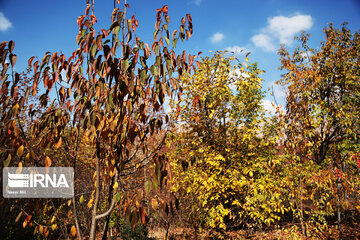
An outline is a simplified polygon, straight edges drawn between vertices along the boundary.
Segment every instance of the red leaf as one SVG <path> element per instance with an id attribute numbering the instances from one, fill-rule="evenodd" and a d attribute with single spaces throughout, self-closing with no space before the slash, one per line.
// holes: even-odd
<path id="1" fill-rule="evenodd" d="M 155 41 L 152 45 L 152 50 L 156 56 L 156 54 L 155 47 L 159 44 L 156 42 Z"/>
<path id="2" fill-rule="evenodd" d="M 192 19 L 190 14 L 187 14 L 186 17 L 190 23 L 192 23 Z"/>
<path id="3" fill-rule="evenodd" d="M 188 59 L 190 67 L 192 65 L 193 65 L 194 56 L 193 56 L 189 54 Z"/>
<path id="4" fill-rule="evenodd" d="M 168 6 L 166 5 L 164 5 L 162 9 L 164 10 L 162 10 L 165 15 L 167 15 L 168 11 Z"/>
<path id="5" fill-rule="evenodd" d="M 102 36 L 100 35 L 98 35 L 96 39 L 96 43 L 99 50 L 101 51 L 102 49 Z"/>
<path id="6" fill-rule="evenodd" d="M 84 23 L 84 25 L 88 28 L 89 28 L 89 24 L 90 22 L 87 18 Z"/>
<path id="7" fill-rule="evenodd" d="M 143 207 L 140 207 L 140 212 L 141 222 L 144 226 L 146 223 L 146 212 L 145 212 Z"/>
<path id="8" fill-rule="evenodd" d="M 47 155 L 45 158 L 45 167 L 47 167 L 47 168 L 51 166 L 51 160 Z"/>
<path id="9" fill-rule="evenodd" d="M 82 15 L 78 17 L 77 19 L 77 23 L 81 29 L 83 22 L 83 21 L 85 17 L 86 16 Z"/>
<path id="10" fill-rule="evenodd" d="M 156 12 L 163 12 L 166 16 L 168 12 L 168 7 L 169 6 L 165 5 L 161 8 L 156 10 L 158 11 Z"/>
<path id="11" fill-rule="evenodd" d="M 186 53 L 187 52 L 183 51 L 182 58 L 183 62 L 186 63 Z"/>
<path id="12" fill-rule="evenodd" d="M 71 102 L 69 99 L 66 104 L 67 109 L 69 110 L 69 105 L 70 107 Z"/>
<path id="13" fill-rule="evenodd" d="M 145 57 L 146 59 L 150 57 L 151 56 L 151 52 L 149 47 L 147 43 L 145 43 L 145 48 L 144 49 L 145 53 Z"/>
<path id="14" fill-rule="evenodd" d="M 57 52 L 54 52 L 52 55 L 51 59 L 51 63 L 55 63 L 53 62 L 56 61 L 58 57 Z"/>
<path id="15" fill-rule="evenodd" d="M 1 51 L 5 48 L 7 43 L 9 42 L 6 41 L 4 41 L 0 43 L 0 51 Z"/>
<path id="16" fill-rule="evenodd" d="M 191 37 L 191 33 L 187 30 L 186 31 L 186 36 L 187 40 Z"/>
<path id="17" fill-rule="evenodd" d="M 36 73 L 38 68 L 39 61 L 36 61 L 34 64 L 34 73 Z"/>
<path id="18" fill-rule="evenodd" d="M 88 3 L 85 11 L 85 14 L 88 15 L 89 13 L 89 12 L 91 5 L 89 4 Z"/>
<path id="19" fill-rule="evenodd" d="M 107 31 L 106 30 L 101 28 L 102 34 L 103 32 L 103 37 L 107 37 L 108 35 Z"/>
<path id="20" fill-rule="evenodd" d="M 181 23 L 184 24 L 185 24 L 186 21 L 184 16 L 181 20 Z"/>
<path id="21" fill-rule="evenodd" d="M 10 42 L 9 40 L 8 46 L 10 53 L 14 50 L 15 44 L 15 42 L 11 40 Z"/>
<path id="22" fill-rule="evenodd" d="M 95 15 L 91 15 L 90 20 L 91 18 L 92 25 L 94 25 L 97 21 L 97 17 L 96 19 Z"/>
<path id="23" fill-rule="evenodd" d="M 14 66 L 16 62 L 17 58 L 18 57 L 14 54 L 10 54 L 10 57 L 9 55 L 11 65 Z"/>
<path id="24" fill-rule="evenodd" d="M 133 15 L 132 17 L 132 21 L 134 24 L 135 19 L 135 15 Z"/>
<path id="25" fill-rule="evenodd" d="M 129 5 L 130 4 L 125 4 L 125 7 L 130 8 Z"/>
<path id="26" fill-rule="evenodd" d="M 28 60 L 28 66 L 30 67 L 32 63 L 32 62 L 35 57 L 34 56 L 32 57 Z"/>

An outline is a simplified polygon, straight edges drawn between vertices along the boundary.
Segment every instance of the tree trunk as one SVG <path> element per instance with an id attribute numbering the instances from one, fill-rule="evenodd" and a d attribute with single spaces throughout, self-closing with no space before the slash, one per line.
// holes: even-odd
<path id="1" fill-rule="evenodd" d="M 95 197 L 92 214 L 91 217 L 91 223 L 89 240 L 94 240 L 96 236 L 96 231 L 97 209 L 99 200 L 100 184 L 100 144 L 97 140 L 96 147 L 97 154 L 96 163 L 96 172 L 95 193 Z"/>
<path id="2" fill-rule="evenodd" d="M 77 210 L 76 210 L 75 195 L 72 199 L 74 214 L 75 224 L 77 231 L 77 235 L 79 240 L 82 240 L 82 237 L 81 230 L 78 218 Z"/>

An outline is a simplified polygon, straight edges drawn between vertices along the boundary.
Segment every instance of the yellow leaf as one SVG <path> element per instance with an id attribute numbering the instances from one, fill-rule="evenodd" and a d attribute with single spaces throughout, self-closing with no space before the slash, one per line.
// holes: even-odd
<path id="1" fill-rule="evenodd" d="M 118 187 L 118 182 L 115 182 L 114 186 L 113 184 L 113 188 L 115 191 Z"/>
<path id="2" fill-rule="evenodd" d="M 115 168 L 111 171 L 110 169 L 110 177 L 113 177 L 115 174 L 116 173 L 116 169 Z"/>
<path id="3" fill-rule="evenodd" d="M 82 202 L 83 204 L 84 199 L 83 195 L 82 194 L 79 200 L 81 204 Z"/>
<path id="4" fill-rule="evenodd" d="M 15 222 L 19 222 L 18 221 L 22 215 L 22 212 L 20 212 L 17 217 L 16 216 Z"/>
<path id="5" fill-rule="evenodd" d="M 17 156 L 20 157 L 23 155 L 24 147 L 22 144 L 17 150 Z"/>
<path id="6" fill-rule="evenodd" d="M 51 226 L 52 230 L 53 231 L 57 228 L 57 224 L 52 224 L 52 228 Z"/>
<path id="7" fill-rule="evenodd" d="M 14 115 L 15 114 L 16 115 L 18 111 L 19 107 L 19 105 L 17 104 L 15 104 L 12 109 Z"/>
<path id="8" fill-rule="evenodd" d="M 23 223 L 23 228 L 25 228 L 26 227 L 28 222 L 25 220 Z"/>
<path id="9" fill-rule="evenodd" d="M 33 235 L 36 235 L 38 231 L 38 227 L 35 227 L 33 233 Z"/>
<path id="10" fill-rule="evenodd" d="M 41 224 L 39 227 L 39 233 L 42 234 L 43 232 L 43 226 Z"/>
<path id="11" fill-rule="evenodd" d="M 18 169 L 16 171 L 17 174 L 21 173 L 22 169 L 22 162 L 19 162 L 18 165 Z"/>
<path id="12" fill-rule="evenodd" d="M 73 225 L 71 228 L 71 233 L 74 238 L 76 234 L 76 227 Z"/>

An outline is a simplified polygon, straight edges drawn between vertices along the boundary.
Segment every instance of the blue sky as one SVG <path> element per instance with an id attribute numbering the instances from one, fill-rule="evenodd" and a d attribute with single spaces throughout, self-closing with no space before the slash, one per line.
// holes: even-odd
<path id="1" fill-rule="evenodd" d="M 185 49 L 189 52 L 195 54 L 200 51 L 207 55 L 209 50 L 237 50 L 242 49 L 252 52 L 248 60 L 258 62 L 260 68 L 266 71 L 264 75 L 264 89 L 268 88 L 272 83 L 280 78 L 278 50 L 280 43 L 285 43 L 290 50 L 298 44 L 292 40 L 302 29 L 312 34 L 311 42 L 313 47 L 317 48 L 324 36 L 321 30 L 331 22 L 338 27 L 344 22 L 349 22 L 348 27 L 354 32 L 360 29 L 360 0 L 254 0 L 250 1 L 234 0 L 128 0 L 130 7 L 131 13 L 135 13 L 140 25 L 139 34 L 145 40 L 151 41 L 154 28 L 156 8 L 160 8 L 166 3 L 169 7 L 169 14 L 171 18 L 170 28 L 174 29 L 178 27 L 181 17 L 188 13 L 192 15 L 194 27 L 194 33 L 190 40 L 180 44 L 179 51 Z M 64 0 L 60 1 L 44 0 L 33 0 L 29 1 L 19 0 L 4 1 L 0 0 L 0 41 L 14 40 L 16 44 L 15 51 L 18 56 L 16 69 L 20 71 L 24 69 L 28 59 L 32 56 L 37 56 L 41 59 L 46 51 L 54 52 L 61 51 L 68 56 L 77 48 L 75 39 L 78 29 L 76 22 L 77 17 L 84 13 L 86 0 Z M 95 0 L 95 14 L 98 20 L 98 29 L 109 27 L 113 1 L 109 0 Z M 275 87 L 275 93 L 280 102 L 284 94 L 280 87 Z M 264 104 L 269 108 L 271 99 L 268 94 Z"/>

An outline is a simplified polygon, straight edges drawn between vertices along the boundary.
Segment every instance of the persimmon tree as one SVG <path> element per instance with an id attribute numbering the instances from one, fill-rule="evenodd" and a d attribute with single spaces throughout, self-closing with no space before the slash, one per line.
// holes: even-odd
<path id="1" fill-rule="evenodd" d="M 292 176 L 295 184 L 296 206 L 297 212 L 302 224 L 303 234 L 306 235 L 304 223 L 305 215 L 316 216 L 317 220 L 322 219 L 326 216 L 337 216 L 341 236 L 341 215 L 345 210 L 354 211 L 359 205 L 358 199 L 350 197 L 359 192 L 359 167 L 356 161 L 359 151 L 360 121 L 359 117 L 360 109 L 360 84 L 359 80 L 360 72 L 359 66 L 360 60 L 360 43 L 359 32 L 352 33 L 345 24 L 338 30 L 331 24 L 324 29 L 326 40 L 322 42 L 318 50 L 311 48 L 308 44 L 309 35 L 304 33 L 298 39 L 302 46 L 297 48 L 291 56 L 284 46 L 279 51 L 281 62 L 281 69 L 285 71 L 280 83 L 286 86 L 288 90 L 286 113 L 284 117 L 285 147 L 288 157 L 288 165 L 292 172 L 287 176 Z M 310 212 L 305 211 L 303 205 L 306 200 L 312 201 L 314 209 Z"/>
<path id="2" fill-rule="evenodd" d="M 272 154 L 271 146 L 275 145 L 275 138 L 270 131 L 266 130 L 265 112 L 262 106 L 262 100 L 264 96 L 261 85 L 262 81 L 260 77 L 263 71 L 255 65 L 248 62 L 240 63 L 233 57 L 217 51 L 212 57 L 205 57 L 197 62 L 198 66 L 196 73 L 182 76 L 183 90 L 183 96 L 181 100 L 182 112 L 180 113 L 179 126 L 173 137 L 176 150 L 171 156 L 174 169 L 174 190 L 179 194 L 182 201 L 191 203 L 182 209 L 190 215 L 194 225 L 200 228 L 224 229 L 245 226 L 251 223 L 271 223 L 278 217 L 273 209 L 280 209 L 282 204 L 277 201 L 276 187 L 272 182 L 267 168 Z"/>
<path id="3" fill-rule="evenodd" d="M 142 193 L 135 191 L 133 197 L 125 197 L 121 187 L 124 180 L 156 159 L 161 162 L 157 154 L 164 142 L 169 119 L 164 110 L 165 98 L 175 99 L 181 92 L 178 77 L 189 71 L 194 57 L 184 52 L 178 56 L 174 50 L 178 40 L 188 39 L 193 33 L 192 20 L 189 14 L 182 18 L 179 30 L 169 32 L 170 19 L 166 5 L 156 11 L 156 21 L 152 44 L 145 43 L 137 34 L 139 22 L 136 16 L 130 14 L 130 5 L 125 1 L 122 10 L 114 5 L 110 27 L 96 29 L 97 18 L 94 14 L 94 2 L 88 3 L 84 15 L 79 16 L 77 20 L 79 32 L 75 39 L 78 47 L 69 58 L 60 52 L 48 53 L 41 59 L 33 57 L 28 61 L 28 71 L 25 75 L 15 72 L 13 68 L 16 62 L 13 41 L 1 43 L 1 124 L 1 157 L 5 166 L 53 166 L 61 161 L 57 157 L 64 158 L 62 166 L 73 166 L 75 170 L 75 183 L 83 181 L 77 177 L 84 167 L 93 180 L 92 193 L 87 196 L 76 196 L 70 201 L 72 208 L 67 216 L 72 219 L 73 225 L 65 224 L 64 229 L 71 236 L 81 238 L 83 234 L 89 234 L 89 239 L 95 239 L 100 219 L 106 218 L 103 234 L 105 238 L 111 214 L 116 207 L 125 205 L 125 211 L 134 226 L 137 221 L 145 223 L 146 217 L 145 207 L 141 203 Z M 84 223 L 79 220 L 79 204 L 85 200 L 91 211 Z M 45 232 L 42 223 L 35 223 L 35 231 Z M 148 144 L 157 134 L 162 134 L 161 139 L 154 144 Z M 52 149 L 61 150 L 62 155 L 50 154 Z M 25 219 L 24 226 L 31 222 L 31 215 Z M 76 187 L 76 194 L 81 190 Z M 45 228 L 48 235 L 50 228 Z"/>

